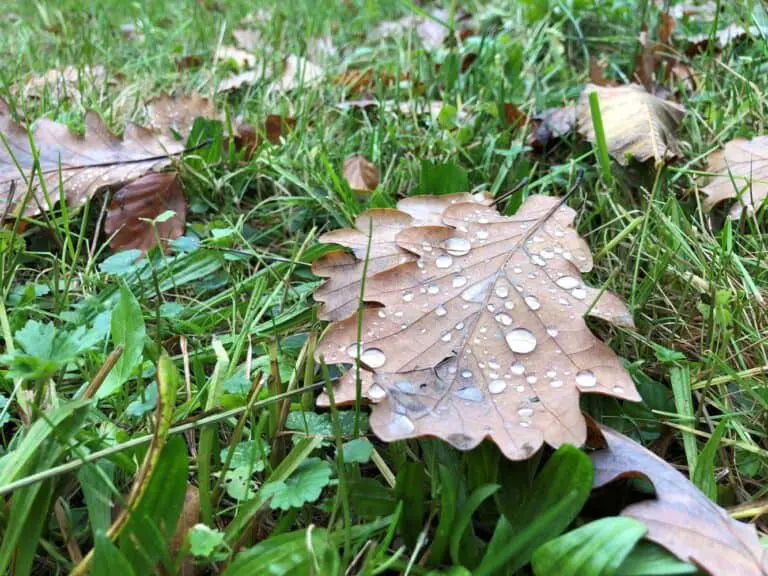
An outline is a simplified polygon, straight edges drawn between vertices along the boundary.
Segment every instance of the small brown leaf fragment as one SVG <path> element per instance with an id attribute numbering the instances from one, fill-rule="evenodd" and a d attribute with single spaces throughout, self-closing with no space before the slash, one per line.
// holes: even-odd
<path id="1" fill-rule="evenodd" d="M 667 45 L 672 45 L 672 35 L 676 26 L 676 20 L 669 12 L 661 12 L 659 18 L 659 29 L 658 34 L 660 42 Z"/>
<path id="2" fill-rule="evenodd" d="M 503 105 L 503 112 L 506 123 L 513 127 L 518 127 L 528 122 L 528 117 L 521 109 L 511 103 L 505 102 Z"/>
<path id="3" fill-rule="evenodd" d="M 676 137 L 677 128 L 685 112 L 685 108 L 675 103 L 664 100 L 646 92 L 642 87 L 635 85 L 615 87 L 600 87 L 588 84 L 581 96 L 577 107 L 578 131 L 591 142 L 596 141 L 588 98 L 590 93 L 597 92 L 608 151 L 620 165 L 626 165 L 630 156 L 641 162 L 653 158 L 655 162 L 661 162 L 677 156 L 679 152 Z"/>
<path id="4" fill-rule="evenodd" d="M 576 125 L 576 109 L 573 105 L 564 107 L 548 109 L 534 116 L 531 120 L 531 133 L 528 138 L 528 143 L 535 148 L 542 148 L 549 144 L 552 140 L 564 137 L 573 131 Z"/>
<path id="5" fill-rule="evenodd" d="M 358 192 L 371 193 L 375 190 L 379 183 L 379 171 L 377 166 L 369 161 L 362 155 L 353 155 L 346 159 L 343 165 L 343 175 L 351 189 Z"/>
<path id="6" fill-rule="evenodd" d="M 707 212 L 722 201 L 737 198 L 741 199 L 731 207 L 731 216 L 736 219 L 740 218 L 745 206 L 750 214 L 759 209 L 768 194 L 768 136 L 759 136 L 750 140 L 739 138 L 729 141 L 723 148 L 712 153 L 708 158 L 707 171 L 716 174 L 702 190 L 706 197 L 703 207 Z"/>
<path id="7" fill-rule="evenodd" d="M 177 556 L 182 549 L 187 534 L 196 524 L 200 522 L 200 500 L 198 488 L 192 485 L 188 485 L 185 495 L 184 504 L 171 541 L 170 546 L 173 557 Z M 190 557 L 186 557 L 182 563 L 181 570 L 177 573 L 181 576 L 194 576 L 196 573 L 194 559 Z"/>
<path id="8" fill-rule="evenodd" d="M 633 326 L 628 310 L 615 295 L 584 285 L 580 274 L 593 268 L 589 247 L 571 226 L 576 213 L 556 198 L 531 195 L 514 216 L 504 216 L 487 204 L 487 195 L 468 196 L 439 210 L 443 197 L 420 196 L 400 201 L 397 210 L 384 213 L 387 222 L 399 222 L 400 231 L 385 226 L 399 250 L 394 252 L 391 239 L 383 241 L 383 251 L 394 265 L 378 267 L 366 280 L 362 318 L 363 342 L 357 343 L 358 314 L 332 324 L 315 353 L 328 364 L 350 364 L 359 357 L 363 369 L 373 374 L 373 381 L 364 393 L 374 405 L 370 420 L 373 430 L 384 442 L 432 435 L 466 451 L 489 437 L 509 459 L 526 459 L 545 443 L 556 447 L 566 442 L 581 446 L 586 438 L 586 425 L 579 407 L 579 393 L 599 393 L 636 401 L 640 397 L 619 358 L 590 332 L 583 317 L 588 314 L 622 326 Z M 324 269 L 337 302 L 358 302 L 352 271 L 358 262 L 337 259 Z M 369 229 L 377 230 L 377 213 L 367 213 L 367 229 L 341 230 L 322 240 L 366 250 L 371 237 L 371 252 L 380 246 Z M 426 220 L 423 225 L 407 225 L 408 218 Z"/>
<path id="9" fill-rule="evenodd" d="M 278 144 L 281 142 L 282 137 L 295 127 L 296 121 L 294 118 L 281 116 L 274 114 L 268 114 L 265 121 L 265 132 L 267 140 L 271 143 Z"/>
<path id="10" fill-rule="evenodd" d="M 726 511 L 711 501 L 686 478 L 669 464 L 629 438 L 605 426 L 600 426 L 600 430 L 609 448 L 590 454 L 594 467 L 593 487 L 601 487 L 619 478 L 641 476 L 647 477 L 655 487 L 656 498 L 633 504 L 624 509 L 622 514 L 642 521 L 648 528 L 646 538 L 668 549 L 681 559 L 698 565 L 714 576 L 765 576 L 768 572 L 768 552 L 760 543 L 754 526 L 736 521 L 729 517 Z"/>
<path id="11" fill-rule="evenodd" d="M 641 49 L 637 56 L 634 75 L 645 88 L 648 92 L 653 93 L 655 92 L 656 81 L 655 74 L 657 66 L 657 59 L 653 44 L 649 41 L 647 30 L 643 30 L 640 34 L 638 41 L 641 47 Z"/>
<path id="12" fill-rule="evenodd" d="M 156 224 L 157 233 L 164 245 L 183 234 L 185 225 L 187 205 L 175 172 L 148 174 L 132 182 L 116 192 L 112 199 L 105 223 L 105 231 L 107 235 L 115 234 L 110 244 L 111 248 L 116 251 L 130 249 L 137 249 L 147 253 L 156 243 L 155 231 L 151 223 L 146 221 L 154 219 L 169 210 L 175 213 L 172 217 Z"/>
<path id="13" fill-rule="evenodd" d="M 196 55 L 186 55 L 175 58 L 176 67 L 178 71 L 184 71 L 184 70 L 200 68 L 203 63 L 202 58 Z"/>
<path id="14" fill-rule="evenodd" d="M 610 79 L 605 76 L 605 66 L 594 57 L 590 57 L 589 68 L 589 78 L 592 83 L 598 86 L 614 86 L 618 84 L 615 81 Z"/>

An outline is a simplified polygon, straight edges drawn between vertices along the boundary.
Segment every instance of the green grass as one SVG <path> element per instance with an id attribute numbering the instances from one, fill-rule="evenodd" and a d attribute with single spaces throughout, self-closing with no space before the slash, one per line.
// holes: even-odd
<path id="1" fill-rule="evenodd" d="M 315 392 L 336 374 L 314 363 L 312 353 L 325 325 L 317 320 L 312 291 L 319 283 L 308 265 L 327 249 L 316 243 L 321 233 L 349 225 L 366 207 L 390 207 L 422 184 L 423 163 L 454 164 L 466 173 L 471 191 L 490 189 L 498 196 L 527 176 L 528 184 L 500 207 L 512 214 L 526 194 L 563 195 L 582 169 L 583 181 L 567 202 L 579 212 L 577 227 L 598 257 L 588 282 L 617 292 L 630 306 L 638 329 L 632 333 L 594 322 L 593 328 L 625 361 L 645 401 L 635 405 L 592 395 L 581 398 L 587 413 L 632 436 L 687 473 L 703 458 L 713 458 L 717 501 L 744 520 L 765 520 L 768 496 L 768 349 L 766 345 L 768 269 L 763 215 L 733 223 L 703 214 L 699 192 L 707 154 L 734 137 L 760 135 L 765 125 L 768 55 L 764 39 L 754 38 L 693 57 L 699 87 L 681 99 L 688 109 L 679 135 L 683 156 L 670 166 L 600 164 L 592 147 L 573 136 L 556 143 L 544 155 L 526 149 L 526 127 L 509 127 L 497 112 L 510 101 L 529 114 L 576 99 L 587 80 L 588 56 L 607 59 L 609 76 L 630 79 L 643 13 L 655 27 L 658 10 L 646 0 L 473 2 L 463 6 L 484 24 L 481 56 L 458 78 L 434 69 L 446 52 L 425 53 L 414 33 L 379 42 L 366 38 L 376 23 L 407 14 L 410 2 L 297 0 L 272 7 L 269 19 L 250 25 L 262 31 L 265 50 L 255 53 L 260 65 L 277 65 L 288 54 L 304 54 L 314 37 L 330 37 L 337 52 L 320 63 L 331 76 L 351 68 L 410 75 L 410 86 L 377 86 L 376 96 L 397 101 L 442 99 L 447 106 L 438 119 L 337 109 L 337 102 L 356 97 L 330 80 L 288 93 L 270 92 L 265 81 L 224 96 L 214 86 L 231 72 L 228 63 L 213 64 L 213 54 L 258 6 L 243 0 L 1 2 L 0 36 L 0 96 L 29 122 L 46 116 L 80 131 L 87 108 L 99 112 L 116 132 L 146 120 L 143 104 L 163 91 L 199 91 L 247 122 L 260 126 L 269 112 L 296 117 L 297 124 L 280 145 L 263 145 L 248 162 L 232 161 L 214 144 L 187 155 L 179 166 L 189 207 L 187 235 L 202 240 L 202 248 L 155 254 L 135 265 L 110 259 L 103 237 L 95 234 L 105 198 L 97 195 L 78 213 L 57 212 L 27 225 L 16 242 L 4 231 L 0 266 L 4 304 L 0 314 L 4 351 L 10 353 L 13 335 L 31 320 L 53 323 L 61 333 L 83 329 L 99 339 L 46 378 L 23 386 L 0 370 L 0 476 L 17 486 L 13 498 L 0 503 L 0 531 L 7 542 L 17 530 L 22 535 L 14 556 L 18 573 L 67 573 L 97 543 L 93 573 L 112 555 L 129 559 L 139 574 L 162 561 L 174 573 L 177 557 L 151 549 L 151 541 L 114 546 L 97 537 L 114 520 L 110 502 L 123 506 L 153 436 L 157 362 L 164 352 L 170 355 L 180 378 L 176 393 L 164 396 L 173 406 L 170 438 L 157 469 L 150 477 L 146 493 L 162 502 L 164 486 L 202 486 L 202 521 L 212 529 L 213 552 L 197 560 L 204 571 L 246 549 L 230 566 L 232 573 L 251 573 L 252 565 L 284 567 L 276 573 L 342 574 L 350 566 L 360 574 L 409 573 L 480 567 L 480 573 L 498 559 L 502 512 L 510 520 L 517 543 L 503 561 L 524 572 L 533 551 L 522 544 L 525 533 L 543 543 L 556 535 L 535 522 L 547 517 L 535 485 L 560 478 L 548 448 L 529 462 L 506 462 L 489 442 L 466 454 L 430 439 L 384 444 L 369 436 L 375 451 L 358 444 L 345 449 L 357 426 L 354 409 L 313 414 Z M 86 407 L 68 404 L 97 373 L 114 347 L 106 335 L 115 306 L 128 307 L 118 321 L 133 326 L 143 317 L 140 365 L 118 393 Z M 82 99 L 23 98 L 17 87 L 28 75 L 66 66 L 104 65 L 114 84 L 81 84 Z M 371 197 L 357 196 L 344 185 L 340 165 L 356 152 L 378 164 L 382 183 Z M 20 463 L 9 456 L 22 448 L 29 421 L 49 417 L 58 404 L 62 423 Z M 563 514 L 573 507 L 574 527 L 620 508 L 592 500 L 584 512 L 563 494 Z M 752 25 L 753 4 L 724 2 L 718 23 Z M 283 481 L 298 505 L 271 509 L 260 487 Z M 126 534 L 159 529 L 150 511 L 134 516 Z M 678 22 L 685 34 L 709 32 L 713 23 Z M 179 71 L 175 60 L 192 54 L 203 61 L 199 68 Z M 722 420 L 726 426 L 715 452 L 703 448 Z M 471 108 L 473 115 L 453 119 L 450 106 Z M 126 38 L 120 27 L 128 23 L 144 38 Z M 180 508 L 179 490 L 170 499 L 164 509 Z M 326 437 L 302 440 L 305 430 Z M 0 561 L 14 552 L 0 547 Z M 523 524 L 518 509 L 532 513 Z M 456 524 L 440 521 L 451 512 Z"/>

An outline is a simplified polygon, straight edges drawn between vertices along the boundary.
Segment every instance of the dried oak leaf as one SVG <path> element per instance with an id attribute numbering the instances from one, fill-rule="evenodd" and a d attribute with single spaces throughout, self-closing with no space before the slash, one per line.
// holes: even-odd
<path id="1" fill-rule="evenodd" d="M 685 112 L 685 108 L 675 103 L 664 100 L 646 92 L 641 86 L 629 85 L 617 87 L 601 87 L 589 84 L 581 95 L 577 109 L 578 131 L 591 142 L 595 142 L 595 135 L 588 98 L 590 92 L 597 92 L 606 140 L 609 153 L 622 165 L 626 165 L 630 156 L 641 162 L 653 158 L 656 163 L 672 158 L 679 154 L 676 138 L 676 130 Z"/>
<path id="2" fill-rule="evenodd" d="M 543 148 L 554 139 L 561 138 L 572 132 L 576 125 L 576 109 L 573 105 L 563 107 L 548 109 L 535 115 L 531 120 L 532 131 L 528 138 L 528 144 L 536 148 Z"/>
<path id="3" fill-rule="evenodd" d="M 92 86 L 98 89 L 110 83 L 114 83 L 116 79 L 108 77 L 106 70 L 102 65 L 78 67 L 68 66 L 62 69 L 51 69 L 41 75 L 33 75 L 26 80 L 22 86 L 12 86 L 11 91 L 23 99 L 36 98 L 41 98 L 46 91 L 56 101 L 69 98 L 78 104 L 82 99 L 82 94 L 80 88 L 84 86 Z"/>
<path id="4" fill-rule="evenodd" d="M 161 135 L 172 139 L 176 132 L 183 140 L 188 137 L 195 120 L 199 117 L 213 119 L 220 117 L 212 100 L 196 92 L 189 94 L 179 94 L 175 95 L 164 93 L 150 101 L 146 107 L 150 126 Z"/>
<path id="5" fill-rule="evenodd" d="M 137 249 L 147 253 L 156 243 L 155 230 L 149 221 L 168 211 L 173 211 L 174 215 L 164 221 L 156 223 L 157 233 L 164 246 L 170 241 L 183 235 L 186 218 L 187 204 L 175 172 L 146 174 L 123 187 L 114 194 L 105 220 L 105 231 L 107 235 L 115 234 L 110 243 L 112 250 Z"/>
<path id="6" fill-rule="evenodd" d="M 715 576 L 749 576 L 768 575 L 768 551 L 761 545 L 754 526 L 733 520 L 725 511 L 710 500 L 679 472 L 666 462 L 627 437 L 602 425 L 599 430 L 607 443 L 607 448 L 590 455 L 594 466 L 594 487 L 601 487 L 619 478 L 643 476 L 651 480 L 656 492 L 656 498 L 633 504 L 624 509 L 622 514 L 642 521 L 648 528 L 646 538 L 668 549 L 683 560 L 692 562 Z"/>
<path id="7" fill-rule="evenodd" d="M 37 121 L 32 132 L 32 139 L 39 153 L 40 168 L 44 177 L 49 198 L 53 204 L 60 200 L 59 176 L 69 208 L 77 208 L 100 189 L 128 182 L 151 171 L 161 169 L 171 163 L 170 156 L 184 150 L 184 143 L 162 135 L 157 135 L 148 129 L 134 124 L 127 125 L 123 138 L 119 138 L 110 132 L 98 114 L 89 111 L 85 118 L 85 133 L 81 136 L 70 132 L 67 126 L 42 118 Z M 13 121 L 6 115 L 0 115 L 0 130 L 13 154 L 4 146 L 0 147 L 0 215 L 6 216 L 14 214 L 27 189 L 24 178 L 29 178 L 33 167 L 33 155 L 26 127 Z M 50 209 L 36 174 L 30 197 L 24 210 L 25 215 L 30 216 Z"/>
<path id="8" fill-rule="evenodd" d="M 379 171 L 378 166 L 370 162 L 363 155 L 352 155 L 344 161 L 342 172 L 345 179 L 351 189 L 358 192 L 371 193 L 375 190 L 379 183 Z"/>
<path id="9" fill-rule="evenodd" d="M 307 59 L 292 55 L 290 55 L 283 60 L 283 71 L 279 78 L 270 85 L 270 92 L 284 92 L 293 90 L 302 86 L 309 86 L 318 82 L 325 74 L 324 70 Z"/>
<path id="10" fill-rule="evenodd" d="M 768 136 L 759 136 L 750 140 L 739 138 L 732 140 L 725 144 L 724 148 L 716 151 L 709 156 L 707 171 L 716 174 L 702 190 L 706 195 L 703 208 L 708 211 L 720 202 L 739 197 L 740 202 L 735 203 L 731 209 L 731 216 L 739 219 L 745 206 L 751 213 L 759 208 L 768 194 Z"/>
<path id="11" fill-rule="evenodd" d="M 638 393 L 616 354 L 592 334 L 583 318 L 586 314 L 625 326 L 633 325 L 627 309 L 616 296 L 584 285 L 579 274 L 593 268 L 590 249 L 571 226 L 576 213 L 556 198 L 532 195 L 513 217 L 502 216 L 496 209 L 471 200 L 448 205 L 440 216 L 440 225 L 408 226 L 394 234 L 395 244 L 411 256 L 399 256 L 406 261 L 366 279 L 364 301 L 369 304 L 362 312 L 362 343 L 357 344 L 357 314 L 331 325 L 315 353 L 329 364 L 352 364 L 359 354 L 361 365 L 374 376 L 365 396 L 375 403 L 370 421 L 373 431 L 385 441 L 425 436 L 438 436 L 460 449 L 470 449 L 489 437 L 509 459 L 526 459 L 542 445 L 583 444 L 587 429 L 579 405 L 579 393 L 602 393 L 629 400 L 639 400 Z M 349 234 L 359 246 L 367 246 L 368 234 L 355 230 L 338 232 L 333 242 Z M 411 217 L 404 212 L 385 216 L 387 220 Z M 352 288 L 342 301 L 359 299 Z M 340 270 L 349 271 L 349 261 Z"/>

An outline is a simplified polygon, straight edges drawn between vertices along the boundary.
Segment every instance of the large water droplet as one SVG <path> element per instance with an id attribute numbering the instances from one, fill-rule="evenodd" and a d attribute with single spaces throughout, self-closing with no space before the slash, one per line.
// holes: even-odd
<path id="1" fill-rule="evenodd" d="M 440 289 L 438 285 L 436 284 L 432 284 L 428 287 L 427 291 L 430 295 L 434 295 L 440 293 Z"/>
<path id="2" fill-rule="evenodd" d="M 511 366 L 510 371 L 515 375 L 520 375 L 524 374 L 525 370 L 525 369 L 524 365 L 520 362 L 516 362 Z"/>
<path id="3" fill-rule="evenodd" d="M 364 350 L 360 357 L 361 362 L 374 369 L 383 366 L 386 361 L 386 357 L 383 351 L 377 348 L 371 348 Z"/>
<path id="4" fill-rule="evenodd" d="M 461 331 L 459 330 L 463 330 L 465 326 L 465 324 L 462 320 L 455 325 L 455 329 Z"/>
<path id="5" fill-rule="evenodd" d="M 535 350 L 537 342 L 533 333 L 524 328 L 516 328 L 507 333 L 505 337 L 507 343 L 509 347 L 513 352 L 521 354 L 526 354 Z"/>
<path id="6" fill-rule="evenodd" d="M 576 375 L 576 384 L 582 387 L 593 387 L 597 385 L 597 381 L 596 377 L 592 371 L 588 370 L 580 370 Z"/>
<path id="7" fill-rule="evenodd" d="M 452 280 L 452 285 L 454 288 L 458 288 L 462 287 L 467 284 L 467 278 L 459 275 L 460 276 L 455 276 Z"/>
<path id="8" fill-rule="evenodd" d="M 392 419 L 388 425 L 388 431 L 393 436 L 404 436 L 413 432 L 415 428 L 414 424 L 407 416 L 400 414 L 394 414 Z"/>
<path id="9" fill-rule="evenodd" d="M 509 291 L 506 285 L 501 284 L 497 284 L 495 288 L 495 294 L 500 298 L 507 298 L 509 294 Z"/>
<path id="10" fill-rule="evenodd" d="M 556 283 L 559 287 L 566 290 L 570 290 L 579 286 L 581 282 L 577 278 L 570 276 L 563 276 L 557 280 Z"/>
<path id="11" fill-rule="evenodd" d="M 406 291 L 402 293 L 402 298 L 404 302 L 409 302 L 413 301 L 414 297 L 414 293 L 410 291 Z"/>
<path id="12" fill-rule="evenodd" d="M 531 258 L 531 262 L 536 265 L 542 267 L 546 266 L 546 261 L 539 256 L 534 254 Z"/>
<path id="13" fill-rule="evenodd" d="M 554 380 L 550 382 L 549 385 L 552 388 L 559 388 L 563 386 L 563 382 L 559 380 Z"/>
<path id="14" fill-rule="evenodd" d="M 445 316 L 447 314 L 447 310 L 441 305 L 435 309 L 435 314 L 439 317 Z"/>
<path id="15" fill-rule="evenodd" d="M 441 336 L 441 341 L 445 342 L 449 342 L 451 340 L 452 336 L 451 332 L 447 332 Z"/>
<path id="16" fill-rule="evenodd" d="M 467 369 L 463 369 L 461 373 L 461 377 L 468 379 L 472 377 L 473 374 L 472 374 L 471 370 Z"/>
<path id="17" fill-rule="evenodd" d="M 453 261 L 452 257 L 448 255 L 439 255 L 435 260 L 435 264 L 437 268 L 444 269 L 449 267 L 452 265 Z"/>
<path id="18" fill-rule="evenodd" d="M 525 303 L 527 304 L 530 309 L 535 311 L 541 308 L 541 304 L 537 297 L 529 295 L 524 298 Z"/>
<path id="19" fill-rule="evenodd" d="M 488 391 L 492 394 L 498 394 L 504 391 L 507 387 L 507 383 L 502 380 L 492 380 L 488 386 Z"/>
<path id="20" fill-rule="evenodd" d="M 487 229 L 479 229 L 476 234 L 477 238 L 481 240 L 487 239 L 489 235 L 489 233 Z"/>
<path id="21" fill-rule="evenodd" d="M 379 401 L 385 397 L 386 397 L 387 393 L 380 385 L 373 383 L 369 388 L 366 395 L 370 400 L 375 401 Z"/>
<path id="22" fill-rule="evenodd" d="M 462 399 L 471 401 L 476 402 L 480 402 L 483 400 L 483 396 L 482 391 L 475 387 L 467 387 L 456 391 L 454 394 L 458 397 Z"/>
<path id="23" fill-rule="evenodd" d="M 532 408 L 521 408 L 518 410 L 518 414 L 522 417 L 529 418 L 533 415 L 534 411 Z"/>
<path id="24" fill-rule="evenodd" d="M 578 288 L 571 291 L 571 295 L 575 298 L 579 300 L 582 300 L 586 297 L 586 293 L 587 294 L 585 290 L 580 288 Z"/>
<path id="25" fill-rule="evenodd" d="M 443 246 L 448 253 L 453 256 L 462 256 L 467 254 L 471 249 L 471 244 L 468 239 L 460 237 L 451 237 L 444 242 Z"/>

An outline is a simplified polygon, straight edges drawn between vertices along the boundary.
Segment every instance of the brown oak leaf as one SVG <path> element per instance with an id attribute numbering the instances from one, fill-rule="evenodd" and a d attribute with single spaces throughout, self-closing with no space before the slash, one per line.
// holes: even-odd
<path id="1" fill-rule="evenodd" d="M 759 136 L 749 140 L 740 137 L 727 142 L 723 148 L 712 153 L 708 158 L 707 171 L 716 174 L 702 190 L 706 195 L 703 207 L 708 211 L 721 202 L 730 199 L 737 198 L 741 199 L 731 207 L 731 216 L 739 219 L 745 206 L 751 213 L 757 210 L 768 195 L 768 136 Z"/>
<path id="2" fill-rule="evenodd" d="M 345 179 L 351 189 L 358 192 L 371 193 L 375 190 L 379 183 L 379 170 L 377 166 L 369 161 L 362 155 L 352 155 L 344 161 L 342 172 Z"/>
<path id="3" fill-rule="evenodd" d="M 147 174 L 128 184 L 116 192 L 112 198 L 105 222 L 105 231 L 107 235 L 115 234 L 110 243 L 113 250 L 137 249 L 147 253 L 156 243 L 155 229 L 149 221 L 168 211 L 174 211 L 174 216 L 156 224 L 157 234 L 165 247 L 169 241 L 177 238 L 183 234 L 186 218 L 187 204 L 175 172 Z"/>
<path id="4" fill-rule="evenodd" d="M 729 517 L 726 511 L 711 501 L 686 478 L 669 464 L 629 438 L 607 427 L 600 426 L 600 431 L 607 444 L 607 448 L 591 454 L 594 470 L 593 487 L 601 487 L 619 478 L 643 476 L 650 480 L 656 490 L 656 498 L 633 504 L 624 509 L 622 514 L 642 521 L 648 528 L 646 538 L 668 549 L 683 560 L 693 562 L 714 576 L 768 576 L 768 552 L 760 543 L 754 526 L 736 521 Z"/>
<path id="5" fill-rule="evenodd" d="M 579 393 L 602 393 L 629 400 L 640 400 L 633 383 L 614 352 L 590 332 L 583 316 L 599 317 L 618 325 L 633 326 L 630 314 L 617 296 L 585 285 L 580 274 L 593 268 L 589 247 L 571 226 L 576 213 L 556 197 L 530 196 L 515 216 L 504 216 L 483 201 L 455 200 L 439 214 L 439 225 L 406 226 L 391 235 L 402 256 L 385 241 L 391 257 L 405 260 L 366 278 L 362 319 L 362 341 L 358 343 L 358 314 L 332 324 L 315 353 L 328 364 L 353 364 L 359 358 L 362 367 L 373 375 L 365 397 L 375 403 L 370 421 L 373 431 L 385 441 L 425 436 L 440 437 L 460 449 L 470 449 L 489 437 L 510 460 L 527 458 L 545 443 L 555 447 L 567 442 L 580 446 L 586 438 L 586 425 L 579 407 Z M 373 234 L 351 229 L 331 236 L 330 242 L 354 239 L 358 256 L 373 240 Z M 339 288 L 333 297 L 348 302 L 360 298 L 350 277 L 344 279 L 349 291 Z M 348 259 L 339 269 L 349 273 L 352 262 Z M 387 215 L 389 219 L 413 217 L 403 210 L 402 215 Z M 333 283 L 336 271 L 324 269 Z"/>

